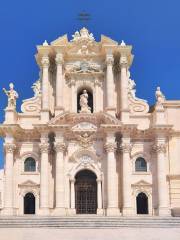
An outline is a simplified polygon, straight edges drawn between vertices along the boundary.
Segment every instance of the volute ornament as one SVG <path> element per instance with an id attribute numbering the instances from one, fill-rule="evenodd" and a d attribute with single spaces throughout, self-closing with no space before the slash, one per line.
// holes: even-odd
<path id="1" fill-rule="evenodd" d="M 128 98 L 129 102 L 130 112 L 134 114 L 140 114 L 144 113 L 143 114 L 148 112 L 149 110 L 149 105 L 148 105 L 146 100 L 141 99 L 137 97 L 136 96 L 136 85 L 135 81 L 130 78 L 130 71 L 127 71 L 128 83 Z"/>

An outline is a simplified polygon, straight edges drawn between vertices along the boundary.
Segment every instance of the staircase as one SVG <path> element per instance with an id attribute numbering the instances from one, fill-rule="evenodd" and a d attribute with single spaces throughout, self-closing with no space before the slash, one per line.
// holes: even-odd
<path id="1" fill-rule="evenodd" d="M 109 217 L 87 216 L 63 217 L 50 217 L 30 216 L 14 217 L 10 217 L 0 216 L 0 228 L 48 228 L 71 229 L 82 229 L 107 228 L 120 228 L 124 227 L 135 228 L 180 228 L 180 217 L 141 217 Z"/>

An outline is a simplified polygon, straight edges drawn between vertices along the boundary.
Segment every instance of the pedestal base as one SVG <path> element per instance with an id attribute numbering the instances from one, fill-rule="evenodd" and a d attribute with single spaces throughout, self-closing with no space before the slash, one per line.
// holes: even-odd
<path id="1" fill-rule="evenodd" d="M 64 108 L 62 107 L 55 107 L 55 116 L 62 114 L 64 112 Z"/>
<path id="2" fill-rule="evenodd" d="M 66 213 L 66 209 L 64 208 L 55 208 L 53 212 L 54 215 L 57 216 L 66 216 L 67 214 Z"/>
<path id="3" fill-rule="evenodd" d="M 134 214 L 133 213 L 133 209 L 129 207 L 124 207 L 122 213 L 123 216 L 133 216 Z"/>
<path id="4" fill-rule="evenodd" d="M 44 216 L 49 216 L 50 210 L 49 212 L 49 208 L 40 208 L 39 211 L 39 215 Z"/>
<path id="5" fill-rule="evenodd" d="M 5 122 L 3 123 L 10 124 L 15 124 L 17 121 L 17 113 L 15 109 L 11 108 L 8 108 L 8 106 L 5 110 Z"/>
<path id="6" fill-rule="evenodd" d="M 171 212 L 169 208 L 164 207 L 160 207 L 158 212 L 159 214 L 159 216 L 168 216 L 166 217 L 171 216 Z"/>
<path id="7" fill-rule="evenodd" d="M 2 215 L 9 216 L 13 216 L 14 215 L 14 211 L 13 208 L 10 208 L 6 207 L 8 208 L 5 207 L 2 211 Z"/>
<path id="8" fill-rule="evenodd" d="M 106 215 L 109 216 L 120 216 L 121 215 L 120 210 L 119 208 L 107 208 L 106 211 Z"/>
<path id="9" fill-rule="evenodd" d="M 73 214 L 73 216 L 76 215 L 76 209 L 75 208 L 71 208 L 69 209 L 68 210 L 68 215 L 72 216 Z"/>
<path id="10" fill-rule="evenodd" d="M 101 208 L 102 209 L 98 208 L 97 211 L 97 215 L 102 216 L 104 215 L 104 210 Z"/>
<path id="11" fill-rule="evenodd" d="M 111 115 L 115 117 L 116 113 L 116 109 L 113 107 L 106 107 L 106 112 Z"/>
<path id="12" fill-rule="evenodd" d="M 128 109 L 126 110 L 122 110 L 121 113 L 121 121 L 124 123 L 129 123 L 129 110 Z"/>
<path id="13" fill-rule="evenodd" d="M 48 122 L 50 117 L 49 110 L 41 110 L 41 122 L 43 123 L 47 123 Z"/>

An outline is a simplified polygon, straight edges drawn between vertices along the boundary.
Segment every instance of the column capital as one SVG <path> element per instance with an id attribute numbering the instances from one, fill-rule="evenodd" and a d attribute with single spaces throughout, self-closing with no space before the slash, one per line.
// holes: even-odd
<path id="1" fill-rule="evenodd" d="M 102 179 L 96 179 L 97 184 L 98 183 L 101 183 L 102 181 Z"/>
<path id="2" fill-rule="evenodd" d="M 132 148 L 132 145 L 129 143 L 122 143 L 120 146 L 120 150 L 124 153 L 130 153 Z"/>
<path id="3" fill-rule="evenodd" d="M 50 64 L 49 57 L 47 56 L 43 56 L 41 60 L 41 65 L 42 63 L 43 68 L 48 68 Z"/>
<path id="4" fill-rule="evenodd" d="M 108 152 L 115 152 L 117 147 L 115 143 L 106 143 L 104 146 L 104 147 L 107 153 Z"/>
<path id="5" fill-rule="evenodd" d="M 161 153 L 166 153 L 166 144 L 164 143 L 156 143 L 152 145 L 152 149 L 154 152 Z"/>
<path id="6" fill-rule="evenodd" d="M 106 64 L 112 66 L 114 62 L 114 58 L 112 54 L 107 54 L 106 57 Z"/>
<path id="7" fill-rule="evenodd" d="M 57 65 L 62 65 L 64 62 L 63 58 L 63 54 L 61 53 L 57 53 L 55 59 Z"/>
<path id="8" fill-rule="evenodd" d="M 128 65 L 128 60 L 126 56 L 121 56 L 120 59 L 120 66 L 123 67 L 127 67 Z"/>
<path id="9" fill-rule="evenodd" d="M 75 183 L 76 179 L 74 178 L 70 178 L 70 182 L 73 183 Z"/>
<path id="10" fill-rule="evenodd" d="M 49 151 L 49 143 L 47 143 L 43 142 L 45 143 L 40 143 L 39 146 L 41 154 L 42 153 L 48 153 Z"/>
<path id="11" fill-rule="evenodd" d="M 56 142 L 54 145 L 56 152 L 64 152 L 66 148 L 66 145 L 64 143 L 60 142 Z"/>
<path id="12" fill-rule="evenodd" d="M 16 147 L 17 146 L 13 143 L 4 143 L 4 146 L 3 144 L 5 152 L 8 153 L 13 153 L 15 151 Z"/>

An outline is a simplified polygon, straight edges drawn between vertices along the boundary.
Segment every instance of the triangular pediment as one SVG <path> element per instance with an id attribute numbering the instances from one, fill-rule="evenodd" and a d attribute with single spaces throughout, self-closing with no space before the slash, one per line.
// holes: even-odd
<path id="1" fill-rule="evenodd" d="M 153 185 L 143 180 L 141 180 L 133 184 L 131 185 L 133 186 L 149 186 Z"/>
<path id="2" fill-rule="evenodd" d="M 57 39 L 51 42 L 51 45 L 54 46 L 60 46 L 68 44 L 68 40 L 67 35 L 66 33 L 65 35 L 61 36 Z"/>
<path id="3" fill-rule="evenodd" d="M 101 35 L 101 43 L 105 45 L 118 45 L 118 42 L 115 41 L 108 37 L 104 35 Z"/>
<path id="4" fill-rule="evenodd" d="M 28 180 L 24 182 L 18 185 L 22 186 L 35 186 L 40 185 L 30 180 Z"/>

